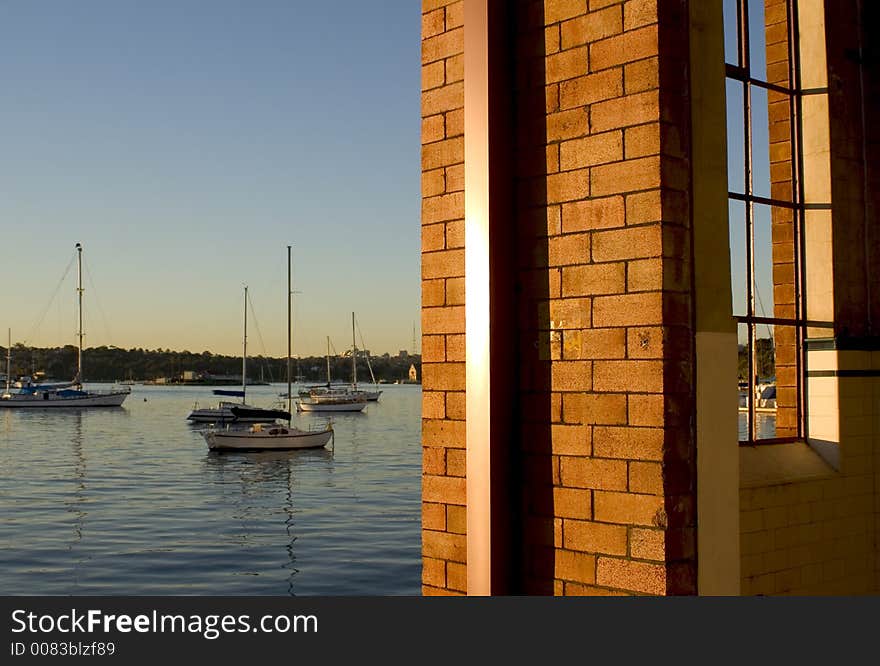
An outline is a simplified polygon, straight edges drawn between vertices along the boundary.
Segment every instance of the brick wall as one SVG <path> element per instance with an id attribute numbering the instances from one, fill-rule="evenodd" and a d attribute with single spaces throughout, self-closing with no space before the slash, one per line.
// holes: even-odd
<path id="1" fill-rule="evenodd" d="M 674 71 L 686 72 L 687 23 L 684 3 L 651 1 L 521 3 L 517 35 L 518 109 L 517 176 L 519 279 L 526 297 L 520 303 L 521 387 L 524 476 L 524 572 L 527 592 L 564 594 L 663 594 L 695 591 L 692 433 L 689 429 L 691 357 L 688 246 L 685 83 Z M 661 93 L 662 79 L 670 86 Z"/>
<path id="2" fill-rule="evenodd" d="M 423 592 L 427 594 L 460 593 L 466 592 L 465 434 L 464 263 L 463 16 L 463 1 L 424 0 L 422 7 L 422 297 L 423 476 L 422 483 Z"/>
<path id="3" fill-rule="evenodd" d="M 518 589 L 533 593 L 580 594 L 663 594 L 695 591 L 692 409 L 687 137 L 687 3 L 677 0 L 549 0 L 542 2 L 523 0 L 514 5 L 514 177 L 517 296 L 519 401 L 514 410 L 520 500 L 516 550 Z M 462 2 L 423 1 L 422 185 L 423 383 L 423 591 L 429 594 L 466 591 L 463 253 Z"/>
<path id="4" fill-rule="evenodd" d="M 509 554 L 515 575 L 514 592 L 557 594 L 672 594 L 696 592 L 696 552 L 694 389 L 687 13 L 687 0 L 518 0 L 512 6 L 512 218 L 509 224 L 515 250 L 516 330 L 493 333 L 510 336 L 518 352 L 516 400 L 512 406 L 514 466 L 513 537 Z M 463 121 L 463 2 L 423 0 L 422 182 L 423 430 L 423 593 L 466 593 Z M 778 479 L 740 488 L 742 590 L 745 594 L 862 592 L 874 590 L 877 462 L 880 458 L 876 379 L 850 377 L 841 382 L 840 470 L 826 468 L 815 477 L 784 480 L 784 469 L 774 471 Z M 769 97 L 772 195 L 784 198 L 790 118 L 782 100 Z M 788 317 L 791 264 L 782 247 L 793 221 L 783 213 L 773 214 L 775 315 Z M 779 0 L 767 0 L 768 79 L 779 81 L 788 65 L 780 60 Z M 781 378 L 779 435 L 786 433 L 786 332 L 777 331 L 777 376 Z M 856 362 L 878 368 L 877 351 Z"/>
<path id="5" fill-rule="evenodd" d="M 771 224 L 773 279 L 773 312 L 755 311 L 758 315 L 789 319 L 796 319 L 794 233 L 794 212 L 789 208 L 773 207 L 771 211 Z M 794 185 L 792 168 L 791 121 L 790 96 L 769 90 L 767 96 L 769 123 L 770 191 L 772 198 L 787 202 L 794 201 Z M 794 327 L 777 326 L 772 330 L 775 349 L 775 371 L 777 396 L 776 437 L 797 437 L 797 346 Z M 765 0 L 765 36 L 768 82 L 787 88 L 791 87 L 790 76 L 787 0 Z M 759 143 L 754 146 L 756 151 L 766 149 Z"/>

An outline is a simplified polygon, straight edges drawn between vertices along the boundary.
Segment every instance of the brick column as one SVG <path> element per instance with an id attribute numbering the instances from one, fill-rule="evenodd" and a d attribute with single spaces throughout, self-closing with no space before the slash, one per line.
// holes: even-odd
<path id="1" fill-rule="evenodd" d="M 790 208 L 774 207 L 771 212 L 772 261 L 774 317 L 792 319 L 797 316 L 795 293 L 796 274 L 794 253 L 795 215 Z M 789 202 L 795 200 L 792 164 L 793 155 L 791 141 L 792 121 L 790 96 L 769 90 L 768 98 L 771 198 Z M 775 327 L 774 333 L 776 390 L 776 437 L 793 437 L 797 435 L 797 346 L 794 327 Z M 765 0 L 765 36 L 768 82 L 790 88 L 789 31 L 786 0 Z"/>
<path id="2" fill-rule="evenodd" d="M 422 227 L 423 471 L 423 593 L 428 594 L 463 594 L 466 590 L 465 436 L 464 253 L 464 172 L 463 1 L 424 0 L 422 26 Z"/>
<path id="3" fill-rule="evenodd" d="M 689 17 L 687 0 L 524 0 L 511 5 L 513 103 L 510 110 L 512 168 L 510 232 L 516 255 L 516 331 L 493 329 L 493 335 L 509 335 L 517 346 L 516 391 L 509 409 L 511 476 L 519 493 L 508 510 L 513 528 L 509 544 L 513 592 L 569 594 L 672 594 L 696 592 L 694 383 L 690 181 Z M 423 580 L 425 593 L 465 592 L 464 356 L 461 159 L 461 105 L 462 2 L 423 1 L 423 353 L 424 373 Z"/>

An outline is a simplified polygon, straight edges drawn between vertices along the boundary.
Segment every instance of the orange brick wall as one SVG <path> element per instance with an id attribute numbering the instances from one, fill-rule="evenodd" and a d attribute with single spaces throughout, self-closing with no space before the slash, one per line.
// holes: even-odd
<path id="1" fill-rule="evenodd" d="M 511 127 L 513 215 L 509 224 L 515 250 L 516 330 L 497 333 L 510 336 L 518 353 L 516 401 L 511 405 L 514 499 L 510 509 L 515 529 L 509 555 L 515 575 L 513 592 L 549 594 L 675 594 L 696 592 L 696 542 L 693 329 L 689 139 L 687 0 L 519 0 L 511 5 L 513 46 Z M 466 593 L 463 112 L 463 2 L 423 0 L 422 182 L 423 478 L 423 590 L 426 595 Z M 855 392 L 841 428 L 841 469 L 819 478 L 741 488 L 742 591 L 746 594 L 852 592 L 872 589 L 876 555 L 877 418 L 857 411 L 871 391 L 850 378 L 845 392 Z M 783 173 L 790 117 L 770 98 L 774 196 L 781 196 L 788 177 Z M 786 259 L 774 248 L 775 314 L 786 317 Z M 779 0 L 767 0 L 767 49 L 778 55 L 778 10 Z M 792 222 L 774 218 L 774 243 L 780 242 Z M 768 57 L 769 79 L 778 80 L 786 63 Z"/>
<path id="2" fill-rule="evenodd" d="M 516 153 L 518 275 L 522 290 L 519 311 L 522 495 L 522 572 L 525 592 L 564 594 L 665 594 L 695 592 L 693 462 L 690 301 L 686 84 L 687 24 L 686 2 L 650 1 L 573 1 L 522 2 L 516 16 Z"/>
<path id="3" fill-rule="evenodd" d="M 771 227 L 773 274 L 773 312 L 765 315 L 779 318 L 794 319 L 797 315 L 795 292 L 794 226 L 795 216 L 791 209 L 774 207 L 771 212 Z M 795 195 L 792 174 L 791 115 L 789 96 L 769 90 L 768 98 L 771 197 L 790 203 Z M 777 397 L 776 437 L 797 437 L 797 350 L 794 327 L 775 327 L 774 332 Z M 767 81 L 788 88 L 790 76 L 787 0 L 765 0 L 765 37 L 767 60 Z"/>
<path id="4" fill-rule="evenodd" d="M 514 39 L 513 182 L 517 304 L 518 400 L 510 409 L 516 434 L 515 483 L 520 490 L 515 531 L 516 592 L 554 594 L 662 594 L 695 592 L 694 438 L 691 430 L 692 390 L 687 137 L 687 3 L 679 0 L 549 0 L 517 2 L 511 9 Z M 424 593 L 431 594 L 466 592 L 463 267 L 462 3 L 425 1 L 423 5 L 423 186 L 422 243 L 424 391 L 423 420 Z"/>
<path id="5" fill-rule="evenodd" d="M 464 265 L 463 12 L 463 1 L 423 0 L 422 12 L 422 297 L 423 476 L 422 483 L 423 594 L 460 594 L 466 592 L 465 448 Z"/>

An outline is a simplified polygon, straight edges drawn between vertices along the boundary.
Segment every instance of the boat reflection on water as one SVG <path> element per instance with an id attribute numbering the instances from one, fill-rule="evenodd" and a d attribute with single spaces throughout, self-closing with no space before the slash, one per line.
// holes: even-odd
<path id="1" fill-rule="evenodd" d="M 222 490 L 222 501 L 231 508 L 230 516 L 238 525 L 237 541 L 241 549 L 265 548 L 267 540 L 286 550 L 286 562 L 282 565 L 287 571 L 287 595 L 295 597 L 294 580 L 298 573 L 295 543 L 298 538 L 296 516 L 306 509 L 301 505 L 309 501 L 297 502 L 297 478 L 297 473 L 322 474 L 326 477 L 320 487 L 332 487 L 334 451 L 322 448 L 278 451 L 208 451 L 205 460 L 205 470 Z M 266 533 L 267 516 L 277 515 L 279 527 L 283 525 L 284 535 L 279 539 L 276 532 Z M 241 572 L 245 575 L 260 576 L 259 571 Z"/>
<path id="2" fill-rule="evenodd" d="M 73 562 L 73 585 L 75 590 L 79 587 L 81 570 L 84 563 L 90 559 L 89 555 L 81 554 L 73 556 L 82 543 L 86 518 L 88 514 L 86 510 L 88 500 L 86 483 L 87 473 L 87 463 L 84 451 L 83 432 L 83 416 L 82 411 L 76 410 L 69 414 L 72 421 L 71 434 L 71 442 L 73 457 L 73 480 L 75 484 L 73 494 L 64 502 L 66 511 L 73 518 L 72 522 L 73 532 L 69 549 L 71 553 Z"/>

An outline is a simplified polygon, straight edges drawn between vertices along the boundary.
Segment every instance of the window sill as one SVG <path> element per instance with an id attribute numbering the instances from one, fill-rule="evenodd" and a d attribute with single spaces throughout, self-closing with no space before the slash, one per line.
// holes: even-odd
<path id="1" fill-rule="evenodd" d="M 838 476 L 838 471 L 810 445 L 803 441 L 774 445 L 747 446 L 743 445 L 739 447 L 740 465 L 740 488 L 749 488 L 779 485 L 834 478 Z"/>

